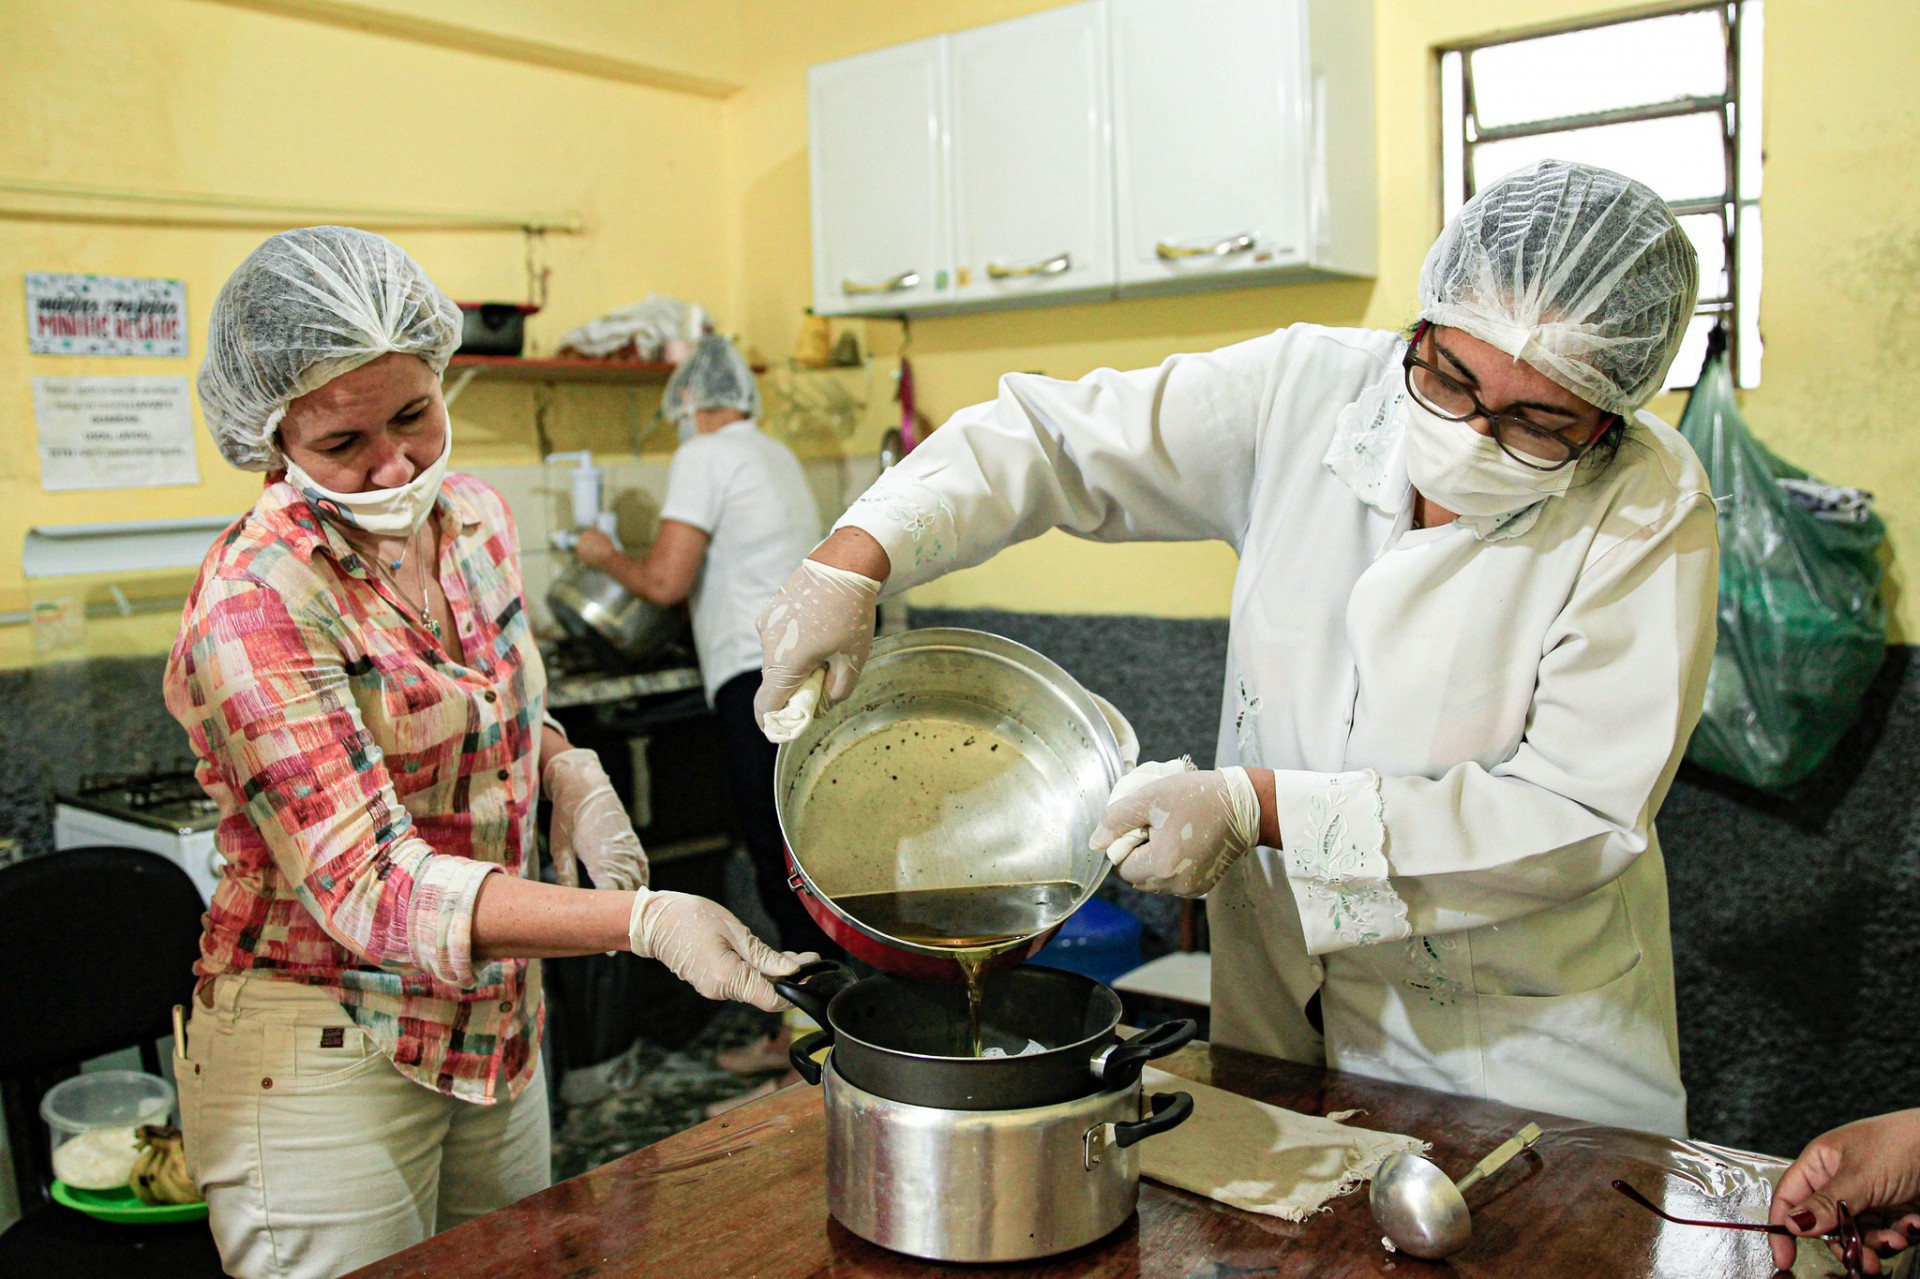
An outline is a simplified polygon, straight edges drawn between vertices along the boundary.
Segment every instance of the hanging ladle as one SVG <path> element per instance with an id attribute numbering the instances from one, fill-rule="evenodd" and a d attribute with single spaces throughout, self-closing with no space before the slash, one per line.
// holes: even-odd
<path id="1" fill-rule="evenodd" d="M 1397 1152 L 1383 1161 L 1370 1186 L 1370 1204 L 1375 1220 L 1393 1247 L 1414 1257 L 1435 1260 L 1449 1256 L 1465 1247 L 1471 1240 L 1472 1222 L 1463 1192 L 1495 1172 L 1541 1137 L 1541 1128 L 1530 1123 L 1482 1159 L 1457 1185 L 1432 1161 L 1412 1151 Z"/>

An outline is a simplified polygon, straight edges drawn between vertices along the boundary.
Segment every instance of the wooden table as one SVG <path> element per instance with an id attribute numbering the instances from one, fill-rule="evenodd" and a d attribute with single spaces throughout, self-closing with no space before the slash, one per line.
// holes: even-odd
<path id="1" fill-rule="evenodd" d="M 1764 1279 L 1773 1273 L 1764 1235 L 1666 1224 L 1608 1188 L 1621 1177 L 1677 1215 L 1730 1220 L 1763 1219 L 1772 1176 L 1784 1161 L 1520 1111 L 1510 1107 L 1198 1045 L 1159 1064 L 1172 1072 L 1309 1114 L 1360 1108 L 1351 1122 L 1429 1139 L 1435 1159 L 1456 1175 L 1530 1118 L 1545 1130 L 1535 1149 L 1468 1195 L 1476 1221 L 1473 1245 L 1443 1265 L 1385 1252 L 1361 1191 L 1335 1201 L 1330 1210 L 1301 1225 L 1247 1213 L 1143 1181 L 1137 1215 L 1106 1240 L 1074 1253 L 1030 1265 L 955 1268 L 918 1261 L 870 1245 L 831 1221 L 824 1204 L 824 1117 L 818 1089 L 798 1084 L 357 1271 L 358 1278 L 585 1279 L 590 1276 L 733 1276 L 793 1279 L 954 1275 L 1203 1279 L 1296 1275 L 1332 1279 L 1363 1275 L 1407 1279 L 1435 1276 L 1658 1276 L 1662 1279 Z"/>

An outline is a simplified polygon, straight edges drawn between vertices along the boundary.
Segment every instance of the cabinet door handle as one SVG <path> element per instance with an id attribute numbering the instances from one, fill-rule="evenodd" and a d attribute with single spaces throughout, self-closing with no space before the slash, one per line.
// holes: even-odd
<path id="1" fill-rule="evenodd" d="M 1156 242 L 1155 255 L 1162 260 L 1173 261 L 1203 257 L 1223 257 L 1250 252 L 1255 248 L 1255 236 L 1252 232 L 1226 237 L 1205 246 L 1193 247 L 1170 244 L 1164 241 Z"/>
<path id="2" fill-rule="evenodd" d="M 849 295 L 867 295 L 900 292 L 912 289 L 920 283 L 920 277 L 917 271 L 909 270 L 878 283 L 865 284 L 851 280 L 843 280 L 842 287 L 843 293 Z"/>
<path id="3" fill-rule="evenodd" d="M 1070 252 L 1062 252 L 1049 258 L 1025 266 L 1008 267 L 995 262 L 988 262 L 987 275 L 994 280 L 1038 276 L 1045 277 L 1059 275 L 1069 270 L 1071 266 Z"/>

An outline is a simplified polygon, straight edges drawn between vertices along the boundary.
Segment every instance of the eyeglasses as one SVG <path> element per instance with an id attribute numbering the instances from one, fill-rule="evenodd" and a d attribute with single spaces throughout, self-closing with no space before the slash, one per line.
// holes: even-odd
<path id="1" fill-rule="evenodd" d="M 1840 1258 L 1850 1279 L 1859 1279 L 1864 1273 L 1864 1262 L 1867 1246 L 1857 1221 L 1844 1200 L 1836 1203 L 1838 1222 L 1836 1229 L 1821 1237 L 1837 1245 L 1840 1251 Z M 1613 1188 L 1637 1204 L 1670 1223 L 1766 1233 L 1799 1238 L 1784 1226 L 1680 1218 L 1665 1212 L 1624 1181 L 1616 1179 L 1610 1183 Z"/>
<path id="2" fill-rule="evenodd" d="M 1415 331 L 1402 363 L 1408 392 L 1423 408 L 1447 420 L 1464 422 L 1477 417 L 1487 421 L 1496 444 L 1511 457 L 1534 470 L 1549 471 L 1560 469 L 1584 456 L 1606 432 L 1613 414 L 1604 419 L 1600 428 L 1584 441 L 1571 440 L 1565 433 L 1516 414 L 1492 412 L 1466 384 L 1415 354 L 1431 323 L 1422 322 Z"/>

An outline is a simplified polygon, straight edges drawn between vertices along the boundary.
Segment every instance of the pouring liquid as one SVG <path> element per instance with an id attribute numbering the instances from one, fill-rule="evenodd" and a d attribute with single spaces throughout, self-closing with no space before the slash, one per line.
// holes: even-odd
<path id="1" fill-rule="evenodd" d="M 989 885 L 862 894 L 835 898 L 836 905 L 864 925 L 891 938 L 950 951 L 966 979 L 969 1012 L 967 1048 L 970 1056 L 982 1056 L 981 1021 L 984 969 L 995 956 L 1060 923 L 1071 913 L 1079 892 L 1078 885 L 1066 880 L 1008 885 Z"/>

